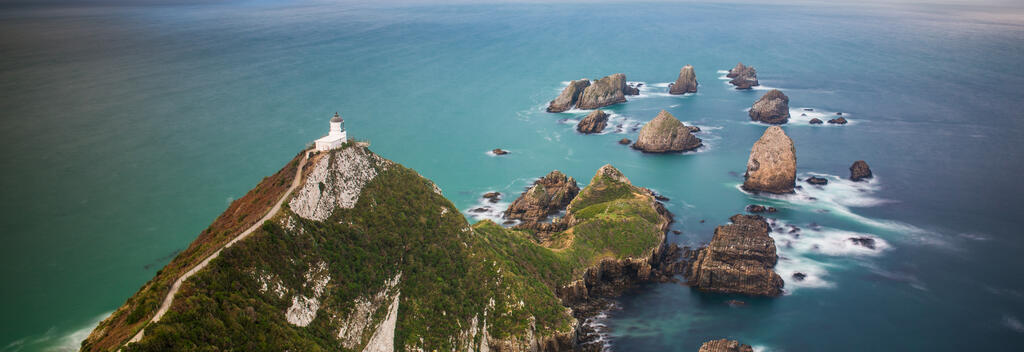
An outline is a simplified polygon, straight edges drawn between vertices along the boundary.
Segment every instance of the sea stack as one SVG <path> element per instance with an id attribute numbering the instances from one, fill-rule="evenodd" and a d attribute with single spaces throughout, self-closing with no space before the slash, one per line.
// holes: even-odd
<path id="1" fill-rule="evenodd" d="M 702 140 L 691 133 L 691 129 L 665 110 L 662 110 L 656 117 L 641 128 L 637 140 L 632 147 L 639 150 L 652 153 L 681 152 L 698 148 L 702 145 Z"/>
<path id="2" fill-rule="evenodd" d="M 753 192 L 764 192 L 780 194 L 785 193 L 790 193 L 794 191 L 796 176 L 796 162 L 795 147 L 792 141 L 779 126 L 770 126 L 753 146 L 747 164 L 744 183 L 742 189 Z"/>
<path id="3" fill-rule="evenodd" d="M 732 78 L 729 83 L 734 85 L 738 89 L 750 89 L 755 86 L 760 86 L 756 74 L 756 69 L 751 66 L 746 66 L 739 62 L 735 67 L 728 72 L 727 77 Z"/>
<path id="4" fill-rule="evenodd" d="M 749 115 L 752 120 L 772 124 L 782 124 L 787 123 L 790 117 L 789 106 L 788 107 L 789 99 L 784 93 L 776 89 L 772 89 L 755 102 L 749 111 Z"/>
<path id="5" fill-rule="evenodd" d="M 521 220 L 525 222 L 539 222 L 544 220 L 550 215 L 555 214 L 565 208 L 580 191 L 575 179 L 555 170 L 537 181 L 525 192 L 520 195 L 505 212 L 506 218 Z"/>
<path id="6" fill-rule="evenodd" d="M 698 352 L 753 352 L 752 346 L 744 344 L 742 344 L 735 340 L 720 339 L 718 340 L 713 340 L 706 342 L 699 348 Z"/>
<path id="7" fill-rule="evenodd" d="M 581 94 L 590 84 L 590 80 L 585 79 L 571 81 L 569 84 L 561 93 L 558 97 L 550 102 L 546 111 L 555 113 L 567 111 L 576 105 Z"/>
<path id="8" fill-rule="evenodd" d="M 872 172 L 866 162 L 862 160 L 858 160 L 853 163 L 850 168 L 850 179 L 853 181 L 861 181 L 865 179 L 872 178 L 873 176 Z"/>
<path id="9" fill-rule="evenodd" d="M 598 133 L 602 132 L 607 125 L 609 115 L 602 110 L 598 109 L 590 113 L 582 120 L 577 124 L 577 131 L 586 134 Z"/>
<path id="10" fill-rule="evenodd" d="M 716 227 L 713 237 L 708 246 L 701 249 L 693 262 L 688 280 L 690 284 L 703 291 L 712 292 L 742 294 L 756 296 L 777 296 L 781 294 L 784 283 L 783 279 L 773 271 L 778 259 L 774 241 L 769 235 L 770 227 L 763 217 L 756 215 L 737 215 L 730 217 L 731 224 Z"/>
<path id="11" fill-rule="evenodd" d="M 669 92 L 670 94 L 679 95 L 689 93 L 696 93 L 698 84 L 692 65 L 685 65 L 680 71 L 678 78 L 671 86 Z"/>
<path id="12" fill-rule="evenodd" d="M 595 109 L 619 103 L 626 102 L 625 93 L 628 87 L 625 74 L 617 73 L 597 80 L 585 88 L 578 101 L 578 108 L 583 109 Z"/>

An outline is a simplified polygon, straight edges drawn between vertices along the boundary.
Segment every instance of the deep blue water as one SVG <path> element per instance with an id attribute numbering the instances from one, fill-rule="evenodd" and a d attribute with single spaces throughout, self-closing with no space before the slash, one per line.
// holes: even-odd
<path id="1" fill-rule="evenodd" d="M 738 308 L 723 303 L 733 297 L 702 294 L 678 284 L 649 285 L 624 296 L 606 321 L 612 348 L 625 351 L 693 351 L 707 339 L 729 337 L 770 350 L 1003 350 L 1024 342 L 1024 242 L 1016 217 L 1023 213 L 1024 148 L 1019 147 L 1024 131 L 1024 20 L 1009 9 L 632 3 L 588 4 L 384 5 L 262 1 L 257 2 L 48 5 L 3 5 L 0 13 L 0 225 L 3 244 L 0 248 L 0 349 L 30 352 L 75 345 L 96 321 L 120 305 L 236 198 L 279 168 L 304 145 L 326 132 L 329 115 L 342 112 L 351 136 L 372 141 L 372 150 L 431 177 L 463 211 L 477 206 L 484 191 L 497 190 L 514 196 L 533 179 L 557 168 L 585 183 L 602 164 L 612 163 L 635 183 L 664 193 L 683 233 L 670 240 L 694 246 L 708 241 L 714 228 L 752 202 L 778 206 L 774 221 L 801 227 L 800 239 L 774 232 L 782 257 L 778 269 L 787 281 L 787 295 L 772 299 L 748 299 Z M 796 144 L 800 174 L 835 175 L 825 188 L 806 187 L 794 196 L 766 199 L 738 191 L 750 147 L 766 127 L 749 122 L 744 110 L 766 90 L 735 91 L 717 77 L 740 61 L 757 67 L 762 85 L 784 90 L 793 107 L 843 113 L 852 122 L 845 126 L 811 126 L 799 119 L 784 127 Z M 568 80 L 618 73 L 648 85 L 642 96 L 609 108 L 625 132 L 586 136 L 577 134 L 572 123 L 586 112 L 551 114 L 542 111 Z M 615 143 L 620 138 L 635 138 L 629 127 L 650 120 L 662 109 L 704 129 L 705 148 L 688 154 L 645 155 Z M 685 64 L 694 64 L 700 85 L 697 95 L 667 96 L 665 87 Z M 841 181 L 858 158 L 868 161 L 878 178 L 867 185 Z M 875 251 L 849 245 L 849 236 L 873 236 L 880 244 Z M 499 146 L 513 153 L 499 158 L 484 153 Z M 811 275 L 801 283 L 790 279 L 794 270 Z"/>

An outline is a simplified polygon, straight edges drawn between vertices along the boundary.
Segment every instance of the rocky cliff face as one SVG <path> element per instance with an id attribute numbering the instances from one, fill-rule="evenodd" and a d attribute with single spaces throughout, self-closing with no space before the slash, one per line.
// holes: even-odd
<path id="1" fill-rule="evenodd" d="M 598 133 L 602 132 L 607 125 L 609 115 L 602 110 L 598 109 L 590 113 L 582 120 L 577 124 L 577 131 L 586 134 Z"/>
<path id="2" fill-rule="evenodd" d="M 586 87 L 579 99 L 578 106 L 581 109 L 596 109 L 602 107 L 619 103 L 626 102 L 625 91 L 628 87 L 625 74 L 617 73 L 605 77 L 593 82 L 590 86 Z"/>
<path id="3" fill-rule="evenodd" d="M 690 128 L 666 111 L 662 110 L 654 119 L 643 126 L 640 131 L 637 140 L 633 145 L 633 148 L 646 152 L 656 153 L 673 152 L 681 152 L 696 149 L 702 145 L 702 140 L 693 135 Z"/>
<path id="4" fill-rule="evenodd" d="M 570 83 L 561 93 L 557 98 L 550 102 L 546 112 L 561 112 L 569 110 L 576 105 L 582 92 L 590 85 L 590 80 L 585 79 L 571 81 Z"/>
<path id="5" fill-rule="evenodd" d="M 693 66 L 687 65 L 681 69 L 677 79 L 670 87 L 669 93 L 672 94 L 679 95 L 689 93 L 696 93 L 698 84 L 695 74 Z"/>
<path id="6" fill-rule="evenodd" d="M 758 86 L 759 84 L 756 74 L 756 69 L 751 66 L 746 66 L 739 62 L 734 68 L 729 71 L 726 77 L 733 78 L 729 83 L 734 85 L 738 89 L 750 89 L 755 86 Z"/>
<path id="7" fill-rule="evenodd" d="M 706 342 L 701 346 L 698 352 L 753 352 L 753 349 L 750 345 L 742 344 L 735 340 L 720 339 Z"/>
<path id="8" fill-rule="evenodd" d="M 759 140 L 754 143 L 748 160 L 743 189 L 753 192 L 764 192 L 780 194 L 793 192 L 796 178 L 796 162 L 795 147 L 792 141 L 779 126 L 772 126 L 767 129 Z"/>
<path id="9" fill-rule="evenodd" d="M 862 160 L 858 160 L 851 165 L 850 170 L 850 179 L 854 181 L 859 181 L 873 177 L 872 171 L 871 171 L 869 166 L 866 162 Z"/>
<path id="10" fill-rule="evenodd" d="M 505 212 L 506 218 L 520 220 L 529 223 L 543 222 L 550 215 L 556 214 L 565 208 L 580 191 L 575 179 L 555 170 L 538 180 L 525 192 L 520 195 Z"/>
<path id="11" fill-rule="evenodd" d="M 769 235 L 770 227 L 763 217 L 756 215 L 735 215 L 730 218 L 733 224 L 718 226 L 715 230 L 713 238 L 707 247 L 700 249 L 697 259 L 692 263 L 689 280 L 692 285 L 704 291 L 726 293 L 734 293 L 758 296 L 776 296 L 782 293 L 783 280 L 773 269 L 778 259 L 774 241 Z"/>
<path id="12" fill-rule="evenodd" d="M 772 89 L 755 102 L 749 111 L 749 115 L 752 120 L 772 124 L 783 124 L 787 122 L 790 117 L 789 106 L 789 98 L 780 91 L 776 89 Z"/>

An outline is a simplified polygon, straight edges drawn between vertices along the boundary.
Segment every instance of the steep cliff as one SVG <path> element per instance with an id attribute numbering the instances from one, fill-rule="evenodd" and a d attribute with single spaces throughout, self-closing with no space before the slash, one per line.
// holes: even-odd
<path id="1" fill-rule="evenodd" d="M 639 261 L 634 267 L 650 279 L 651 268 L 662 266 L 649 258 L 664 251 L 664 231 L 670 218 L 654 199 L 621 179 L 596 179 L 570 202 L 568 229 L 557 234 L 551 249 L 534 243 L 523 231 L 505 229 L 486 220 L 472 227 L 435 184 L 399 164 L 381 158 L 363 146 L 351 144 L 329 152 L 303 154 L 240 201 L 225 213 L 224 225 L 218 222 L 192 245 L 221 252 L 182 283 L 161 320 L 149 322 L 159 302 L 167 291 L 154 282 L 174 281 L 184 269 L 193 268 L 211 250 L 183 253 L 106 321 L 100 324 L 83 344 L 84 351 L 253 350 L 315 351 L 319 350 L 374 351 L 413 350 L 564 350 L 580 345 L 580 321 L 557 293 L 564 287 L 603 265 L 603 261 Z M 252 208 L 259 220 L 270 207 L 252 205 L 278 202 L 284 205 L 246 237 L 224 248 L 236 233 L 230 229 L 259 223 L 237 212 Z M 294 191 L 285 196 L 286 189 L 302 162 L 302 171 Z M 144 328 L 137 341 L 127 341 Z M 619 173 L 604 170 L 600 175 Z"/>
<path id="2" fill-rule="evenodd" d="M 584 89 L 590 86 L 590 81 L 586 79 L 577 80 L 571 81 L 569 85 L 562 91 L 558 97 L 550 102 L 546 112 L 562 112 L 573 108 L 577 104 L 578 100 Z"/>
<path id="3" fill-rule="evenodd" d="M 677 79 L 670 87 L 669 93 L 672 94 L 679 95 L 689 93 L 696 93 L 698 84 L 695 74 L 693 66 L 687 65 L 681 69 Z"/>
<path id="4" fill-rule="evenodd" d="M 657 116 L 642 127 L 638 135 L 637 141 L 633 144 L 633 148 L 646 152 L 654 153 L 679 152 L 696 149 L 702 145 L 702 140 L 691 133 L 694 130 L 685 125 L 671 114 L 663 109 Z"/>
<path id="5" fill-rule="evenodd" d="M 750 295 L 775 296 L 781 294 L 784 283 L 780 276 L 772 270 L 778 259 L 774 240 L 767 234 L 771 231 L 767 222 L 759 215 L 735 215 L 730 218 L 731 224 L 719 226 L 715 229 L 713 238 L 707 247 L 700 249 L 697 259 L 692 263 L 689 280 L 692 285 L 704 291 L 726 293 L 736 293 Z"/>
<path id="6" fill-rule="evenodd" d="M 748 160 L 743 189 L 754 192 L 783 193 L 792 193 L 795 187 L 796 171 L 796 160 L 795 147 L 793 142 L 779 126 L 773 126 L 768 128 L 753 146 Z"/>
<path id="7" fill-rule="evenodd" d="M 748 113 L 750 117 L 753 121 L 758 121 L 771 124 L 783 124 L 787 122 L 790 117 L 789 106 L 789 98 L 783 93 L 776 89 L 772 89 L 754 103 Z"/>
<path id="8" fill-rule="evenodd" d="M 616 73 L 605 77 L 595 81 L 589 86 L 585 88 L 579 99 L 578 106 L 581 109 L 594 109 L 627 101 L 625 97 L 625 91 L 629 88 L 626 81 L 626 76 L 621 73 Z"/>

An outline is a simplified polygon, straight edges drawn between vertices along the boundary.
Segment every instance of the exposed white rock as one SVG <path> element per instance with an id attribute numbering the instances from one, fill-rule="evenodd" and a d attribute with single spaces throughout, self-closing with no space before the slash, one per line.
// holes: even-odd
<path id="1" fill-rule="evenodd" d="M 293 296 L 292 300 L 292 304 L 287 310 L 285 314 L 288 322 L 294 325 L 302 327 L 309 325 L 315 318 L 320 306 L 320 298 L 327 284 L 331 278 L 327 270 L 327 264 L 321 261 L 311 267 L 304 275 L 306 280 L 304 287 L 308 288 L 312 290 L 312 297 L 301 294 Z"/>
<path id="2" fill-rule="evenodd" d="M 363 352 L 394 352 L 394 336 L 397 319 L 401 291 L 399 291 L 394 297 L 390 305 L 386 318 L 378 327 L 363 350 Z"/>
<path id="3" fill-rule="evenodd" d="M 353 309 L 341 322 L 339 332 L 337 336 L 343 347 L 350 349 L 354 349 L 360 345 L 364 334 L 373 322 L 373 316 L 376 311 L 387 303 L 389 298 L 397 295 L 395 288 L 400 281 L 401 273 L 397 273 L 393 278 L 386 281 L 384 287 L 377 293 L 370 297 L 360 297 L 356 299 Z"/>
<path id="4" fill-rule="evenodd" d="M 320 159 L 306 178 L 305 182 L 288 204 L 292 211 L 303 218 L 321 221 L 329 217 L 336 208 L 353 208 L 357 202 L 362 189 L 378 174 L 375 165 L 385 169 L 392 163 L 376 155 L 361 147 L 354 147 L 331 151 Z"/>
<path id="5" fill-rule="evenodd" d="M 283 298 L 288 290 L 284 285 L 281 279 L 277 276 L 271 273 L 266 273 L 258 274 L 254 272 L 253 274 L 254 278 L 260 285 L 260 293 L 272 292 L 279 298 Z"/>

